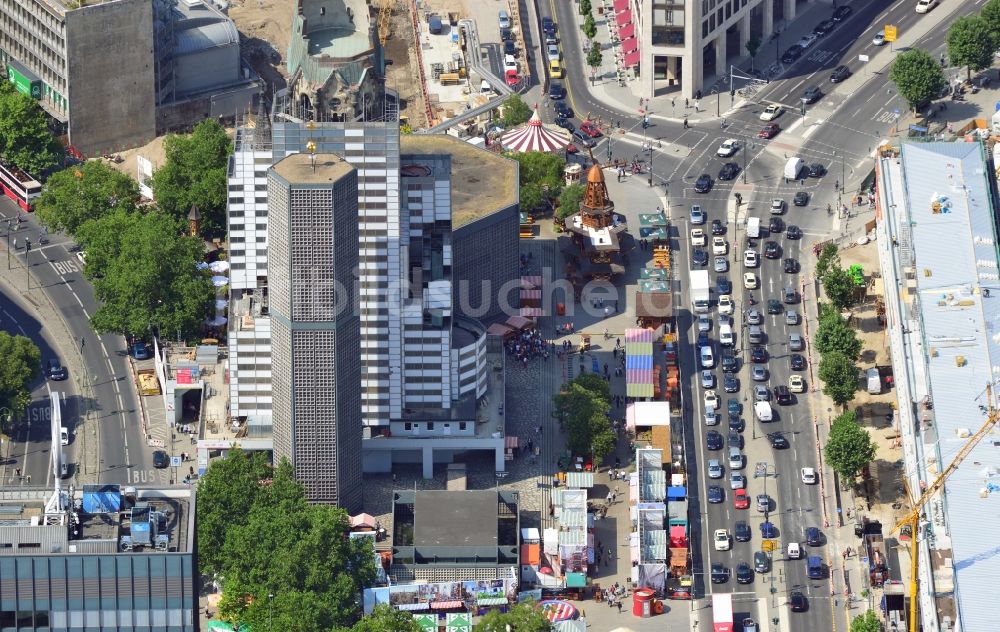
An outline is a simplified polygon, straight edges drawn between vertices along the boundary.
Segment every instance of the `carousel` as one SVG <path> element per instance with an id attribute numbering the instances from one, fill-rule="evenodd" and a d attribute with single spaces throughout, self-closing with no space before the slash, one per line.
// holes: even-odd
<path id="1" fill-rule="evenodd" d="M 536 105 L 529 121 L 525 124 L 503 134 L 500 141 L 503 148 L 510 151 L 523 152 L 537 151 L 544 152 L 562 151 L 571 143 L 568 135 L 562 130 L 558 128 L 553 129 L 542 122 Z"/>

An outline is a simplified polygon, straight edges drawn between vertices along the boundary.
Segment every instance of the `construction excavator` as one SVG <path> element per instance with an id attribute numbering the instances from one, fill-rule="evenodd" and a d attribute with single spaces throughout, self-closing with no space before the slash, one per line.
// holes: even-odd
<path id="1" fill-rule="evenodd" d="M 919 520 L 924 517 L 923 510 L 933 496 L 941 490 L 949 476 L 956 471 L 959 466 L 974 448 L 993 428 L 1000 419 L 1000 410 L 993 408 L 992 389 L 988 384 L 986 391 L 986 397 L 988 404 L 986 421 L 982 425 L 965 443 L 951 462 L 922 493 L 915 501 L 908 485 L 904 486 L 911 501 L 909 514 L 897 522 L 889 533 L 897 533 L 908 529 L 910 536 L 910 567 L 908 631 L 914 632 L 918 631 L 917 616 L 918 585 L 917 576 L 918 565 L 917 546 Z"/>

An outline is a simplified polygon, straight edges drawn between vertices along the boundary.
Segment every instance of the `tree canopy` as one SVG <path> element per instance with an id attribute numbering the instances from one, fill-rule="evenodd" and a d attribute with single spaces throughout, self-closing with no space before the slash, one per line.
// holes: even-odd
<path id="1" fill-rule="evenodd" d="M 883 628 L 878 616 L 876 612 L 872 610 L 868 610 L 863 614 L 854 617 L 850 624 L 849 632 L 882 632 Z"/>
<path id="2" fill-rule="evenodd" d="M 181 234 L 181 223 L 161 213 L 130 214 L 119 211 L 100 219 L 87 221 L 79 230 L 88 248 L 86 272 L 94 281 L 95 294 L 102 303 L 91 319 L 92 326 L 100 333 L 111 332 L 125 335 L 143 333 L 153 326 L 168 338 L 177 335 L 186 337 L 200 333 L 203 320 L 210 312 L 215 293 L 209 274 L 196 268 L 204 253 L 201 239 Z"/>
<path id="3" fill-rule="evenodd" d="M 818 376 L 824 383 L 823 392 L 828 396 L 838 405 L 842 406 L 854 399 L 858 384 L 858 369 L 852 360 L 840 351 L 829 351 L 821 356 L 819 365 Z"/>
<path id="4" fill-rule="evenodd" d="M 827 304 L 821 304 L 819 324 L 816 331 L 814 342 L 815 347 L 820 354 L 824 354 L 835 351 L 844 354 L 849 360 L 854 361 L 859 357 L 862 344 L 855 331 L 840 314 L 834 306 Z"/>
<path id="5" fill-rule="evenodd" d="M 37 179 L 41 179 L 43 172 L 58 164 L 64 156 L 64 151 L 57 139 L 53 137 L 49 130 L 45 113 L 34 99 L 17 91 L 9 81 L 0 81 L 0 155 L 8 162 L 27 172 Z"/>
<path id="6" fill-rule="evenodd" d="M 151 183 L 157 206 L 164 212 L 178 219 L 186 220 L 192 206 L 197 206 L 201 215 L 201 231 L 204 236 L 226 229 L 227 180 L 227 164 L 232 145 L 223 127 L 215 120 L 207 119 L 197 125 L 190 135 L 169 135 L 164 143 L 166 163 L 154 172 Z"/>
<path id="7" fill-rule="evenodd" d="M 522 211 L 530 211 L 558 197 L 563 188 L 564 183 L 562 170 L 565 162 L 561 156 L 545 152 L 530 151 L 507 154 L 519 163 L 520 199 L 520 207 Z"/>
<path id="8" fill-rule="evenodd" d="M 62 230 L 73 236 L 82 224 L 89 220 L 98 219 L 116 210 L 132 212 L 137 208 L 140 198 L 138 186 L 135 180 L 100 161 L 92 160 L 55 173 L 47 180 L 45 189 L 36 203 L 35 212 L 41 222 L 52 230 Z"/>
<path id="9" fill-rule="evenodd" d="M 568 384 L 565 389 L 553 397 L 553 414 L 563 425 L 567 434 L 567 446 L 574 455 L 593 453 L 595 464 L 613 451 L 615 444 L 615 439 L 605 414 L 609 408 L 610 395 L 608 385 L 600 376 L 590 373 L 583 373 Z"/>
<path id="10" fill-rule="evenodd" d="M 919 49 L 911 49 L 898 55 L 890 70 L 889 79 L 896 84 L 898 92 L 906 99 L 911 109 L 916 110 L 928 104 L 940 95 L 947 83 L 943 72 L 937 61 L 926 51 Z"/>
<path id="11" fill-rule="evenodd" d="M 548 632 L 553 629 L 552 625 L 540 610 L 532 602 L 518 603 L 507 612 L 501 612 L 497 610 L 491 610 L 474 626 L 475 632 Z"/>
<path id="12" fill-rule="evenodd" d="M 421 632 L 421 628 L 414 620 L 413 613 L 399 610 L 387 604 L 377 604 L 369 615 L 365 616 L 350 628 L 350 632 Z"/>
<path id="13" fill-rule="evenodd" d="M 246 524 L 249 509 L 262 489 L 262 481 L 271 477 L 272 469 L 265 452 L 246 452 L 237 447 L 228 453 L 227 458 L 212 461 L 198 486 L 198 510 L 197 529 L 200 570 L 202 574 L 209 576 L 223 573 L 226 561 L 223 551 L 227 529 Z"/>
<path id="14" fill-rule="evenodd" d="M 856 415 L 852 410 L 837 416 L 832 425 L 823 453 L 833 469 L 847 482 L 853 481 L 866 465 L 872 461 L 876 454 L 877 448 L 868 431 L 858 425 Z"/>
<path id="15" fill-rule="evenodd" d="M 597 33 L 596 21 L 595 20 L 592 13 L 588 13 L 585 17 L 581 29 L 588 39 L 594 39 Z"/>
<path id="16" fill-rule="evenodd" d="M 31 402 L 31 384 L 39 377 L 41 362 L 40 350 L 28 337 L 17 335 L 12 335 L 5 331 L 0 330 L 0 381 L 0 433 L 8 433 L 12 420 L 22 414 Z M 8 413 L 1 409 L 7 409 Z"/>
<path id="17" fill-rule="evenodd" d="M 1000 0 L 990 0 L 983 5 L 980 12 L 980 16 L 990 30 L 991 34 L 995 41 L 1000 42 Z"/>
<path id="18" fill-rule="evenodd" d="M 845 310 L 854 304 L 857 288 L 854 279 L 849 272 L 836 262 L 828 267 L 825 274 L 821 277 L 821 281 L 824 293 L 836 310 Z"/>
<path id="19" fill-rule="evenodd" d="M 221 573 L 223 589 L 219 610 L 222 619 L 254 629 L 278 629 L 299 632 L 329 631 L 352 627 L 360 618 L 357 595 L 375 579 L 375 562 L 371 539 L 348 539 L 349 517 L 344 510 L 334 506 L 308 504 L 302 485 L 295 480 L 290 466 L 285 460 L 274 469 L 270 480 L 261 480 L 262 464 L 250 461 L 206 473 L 206 478 L 218 477 L 208 498 L 199 497 L 199 522 L 206 511 L 216 519 L 246 513 L 224 528 L 221 556 L 210 564 Z M 228 494 L 223 489 L 228 482 L 237 488 Z M 240 505 L 240 490 L 249 491 Z M 221 508 L 203 506 L 221 502 Z"/>
<path id="20" fill-rule="evenodd" d="M 528 121 L 532 114 L 532 110 L 523 100 L 520 95 L 515 93 L 509 97 L 504 103 L 501 110 L 501 124 L 506 128 L 511 128 L 522 124 Z"/>
<path id="21" fill-rule="evenodd" d="M 817 258 L 815 269 L 817 277 L 822 278 L 832 265 L 839 265 L 840 261 L 836 244 L 828 243 L 823 248 Z"/>
<path id="22" fill-rule="evenodd" d="M 976 15 L 965 15 L 954 20 L 949 28 L 946 39 L 948 53 L 953 65 L 967 66 L 967 71 L 971 77 L 971 71 L 979 71 L 992 65 L 997 39 L 988 21 Z"/>
<path id="23" fill-rule="evenodd" d="M 578 183 L 574 183 L 564 188 L 559 195 L 559 204 L 557 212 L 557 217 L 563 220 L 579 211 L 579 207 L 585 192 L 585 185 Z"/>
<path id="24" fill-rule="evenodd" d="M 592 41 L 590 43 L 590 49 L 587 55 L 586 62 L 589 67 L 595 70 L 600 67 L 603 61 L 603 57 L 600 44 Z"/>
<path id="25" fill-rule="evenodd" d="M 580 15 L 590 15 L 592 12 L 592 5 L 591 0 L 580 0 L 579 9 Z"/>

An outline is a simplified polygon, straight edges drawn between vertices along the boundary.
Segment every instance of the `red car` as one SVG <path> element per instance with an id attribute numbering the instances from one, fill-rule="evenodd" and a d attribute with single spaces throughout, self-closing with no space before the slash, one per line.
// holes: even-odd
<path id="1" fill-rule="evenodd" d="M 776 123 L 770 123 L 765 125 L 758 134 L 758 138 L 770 139 L 776 136 L 781 130 L 780 126 Z"/>
<path id="2" fill-rule="evenodd" d="M 592 138 L 597 138 L 602 136 L 601 132 L 596 126 L 589 122 L 583 122 L 579 128 L 580 131 Z"/>
<path id="3" fill-rule="evenodd" d="M 735 509 L 748 509 L 749 505 L 749 498 L 745 489 L 736 489 L 734 496 L 734 505 Z"/>
<path id="4" fill-rule="evenodd" d="M 567 153 L 576 153 L 579 151 L 577 147 L 572 143 L 571 143 L 567 145 L 566 150 Z"/>
<path id="5" fill-rule="evenodd" d="M 516 86 L 520 81 L 519 77 L 516 70 L 512 69 L 508 69 L 505 76 L 506 82 L 508 86 Z"/>

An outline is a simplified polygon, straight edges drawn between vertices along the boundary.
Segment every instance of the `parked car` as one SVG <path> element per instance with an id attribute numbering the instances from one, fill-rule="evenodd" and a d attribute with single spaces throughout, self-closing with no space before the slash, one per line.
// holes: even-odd
<path id="1" fill-rule="evenodd" d="M 709 430 L 706 434 L 706 449 L 713 451 L 722 449 L 723 445 L 723 438 L 721 434 L 713 430 Z"/>
<path id="2" fill-rule="evenodd" d="M 765 521 L 760 524 L 761 537 L 767 539 L 774 538 L 778 538 L 778 532 L 777 528 L 774 524 L 769 521 Z"/>
<path id="3" fill-rule="evenodd" d="M 781 62 L 784 64 L 790 64 L 795 62 L 802 56 L 804 49 L 798 44 L 794 44 L 785 50 L 781 58 Z"/>
<path id="4" fill-rule="evenodd" d="M 723 472 L 721 464 L 718 459 L 712 459 L 708 461 L 707 469 L 709 478 L 716 479 L 722 478 Z"/>
<path id="5" fill-rule="evenodd" d="M 800 191 L 796 192 L 793 198 L 793 204 L 796 206 L 804 206 L 808 205 L 810 197 L 808 192 Z"/>
<path id="6" fill-rule="evenodd" d="M 724 235 L 726 231 L 725 227 L 719 219 L 713 219 L 711 225 L 711 235 Z"/>
<path id="7" fill-rule="evenodd" d="M 551 82 L 549 90 L 549 95 L 550 99 L 557 100 L 565 98 L 565 91 L 561 83 L 557 82 Z"/>
<path id="8" fill-rule="evenodd" d="M 800 371 L 805 370 L 806 364 L 805 358 L 801 355 L 797 354 L 793 354 L 789 357 L 790 369 L 794 371 Z"/>
<path id="9" fill-rule="evenodd" d="M 749 505 L 749 498 L 745 488 L 739 488 L 734 491 L 734 509 L 748 509 Z"/>
<path id="10" fill-rule="evenodd" d="M 883 46 L 886 42 L 884 31 L 880 30 L 874 36 L 871 43 L 875 46 Z"/>
<path id="11" fill-rule="evenodd" d="M 754 576 L 754 571 L 748 563 L 743 560 L 736 565 L 736 579 L 739 584 L 747 584 L 752 583 Z"/>
<path id="12" fill-rule="evenodd" d="M 799 265 L 797 260 L 792 258 L 786 258 L 783 262 L 783 271 L 788 274 L 793 274 L 799 272 Z"/>
<path id="13" fill-rule="evenodd" d="M 810 467 L 802 467 L 801 470 L 801 479 L 804 484 L 810 484 L 808 485 L 816 484 L 817 480 L 817 474 L 814 468 Z M 720 475 L 721 478 L 721 472 Z"/>
<path id="14" fill-rule="evenodd" d="M 772 199 L 769 209 L 770 215 L 780 215 L 784 213 L 786 208 L 786 204 L 784 200 L 779 198 L 774 198 L 776 199 Z"/>
<path id="15" fill-rule="evenodd" d="M 813 33 L 821 37 L 826 35 L 833 31 L 836 27 L 836 23 L 831 19 L 821 21 L 813 30 Z"/>
<path id="16" fill-rule="evenodd" d="M 811 33 L 802 37 L 797 43 L 800 48 L 804 50 L 810 48 L 820 37 L 815 33 Z"/>
<path id="17" fill-rule="evenodd" d="M 575 128 L 572 123 L 565 120 L 573 117 L 573 112 L 569 105 L 567 105 L 565 101 L 560 100 L 555 102 L 554 109 L 556 116 L 563 120 L 562 124 L 557 118 L 557 123 L 559 126 L 572 132 Z"/>
<path id="18" fill-rule="evenodd" d="M 800 239 L 802 236 L 802 231 L 798 226 L 794 225 L 788 225 L 786 232 L 786 236 L 790 239 Z"/>
<path id="19" fill-rule="evenodd" d="M 745 521 L 740 520 L 735 523 L 734 534 L 736 541 L 741 542 L 751 541 L 752 533 L 749 524 Z"/>
<path id="20" fill-rule="evenodd" d="M 853 10 L 850 6 L 846 5 L 842 5 L 835 9 L 831 17 L 835 22 L 840 22 L 844 20 L 849 16 L 850 16 Z"/>

